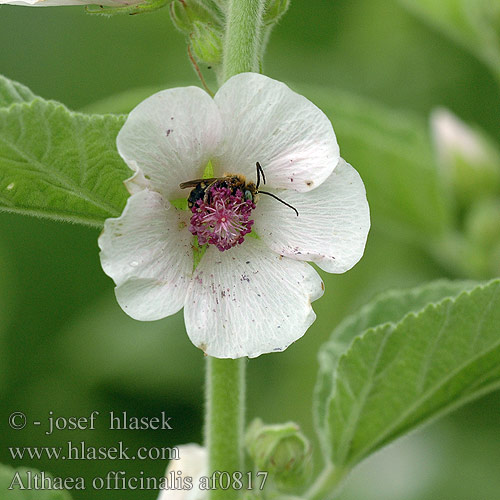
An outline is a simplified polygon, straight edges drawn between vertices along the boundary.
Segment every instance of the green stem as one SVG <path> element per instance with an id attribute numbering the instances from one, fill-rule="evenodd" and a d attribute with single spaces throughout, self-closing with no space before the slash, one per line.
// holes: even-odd
<path id="1" fill-rule="evenodd" d="M 245 376 L 246 359 L 220 359 L 208 357 L 207 363 L 205 440 L 209 456 L 209 474 L 219 471 L 231 473 L 237 471 L 244 472 L 243 436 L 244 432 Z M 249 71 L 258 71 L 258 64 L 263 11 L 265 0 L 229 0 L 223 58 L 223 81 L 239 73 Z M 224 490 L 219 488 L 210 491 L 209 500 L 234 500 L 238 495 L 232 487 Z"/>
<path id="2" fill-rule="evenodd" d="M 346 470 L 334 468 L 333 464 L 328 464 L 304 497 L 308 500 L 334 500 L 336 493 L 347 474 Z"/>
<path id="3" fill-rule="evenodd" d="M 209 475 L 216 471 L 227 472 L 231 474 L 236 471 L 243 471 L 243 444 L 245 389 L 245 375 L 246 359 L 220 359 L 208 357 L 207 362 L 206 413 L 206 445 L 209 452 Z M 210 490 L 210 500 L 235 499 L 235 490 L 230 488 L 226 490 L 218 489 Z"/>
<path id="4" fill-rule="evenodd" d="M 259 61 L 262 25 L 262 18 L 265 4 L 265 0 L 230 0 L 228 7 L 223 59 L 223 79 L 224 81 L 237 74 L 244 72 L 259 72 Z"/>

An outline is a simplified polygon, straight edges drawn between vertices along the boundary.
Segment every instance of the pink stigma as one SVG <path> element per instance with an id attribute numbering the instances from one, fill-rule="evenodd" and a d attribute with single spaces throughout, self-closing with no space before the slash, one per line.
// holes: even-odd
<path id="1" fill-rule="evenodd" d="M 255 207 L 255 203 L 250 200 L 246 200 L 241 189 L 231 190 L 224 181 L 217 181 L 208 188 L 203 199 L 199 199 L 192 207 L 191 225 L 189 229 L 192 234 L 197 236 L 199 245 L 211 244 L 216 246 L 221 251 L 227 250 L 244 241 L 244 236 L 250 232 L 254 221 L 249 219 L 251 212 Z"/>

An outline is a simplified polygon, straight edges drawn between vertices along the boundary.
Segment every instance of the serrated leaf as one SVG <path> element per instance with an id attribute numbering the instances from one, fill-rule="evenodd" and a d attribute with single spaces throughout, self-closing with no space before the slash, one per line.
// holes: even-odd
<path id="1" fill-rule="evenodd" d="M 88 115 L 71 112 L 61 104 L 37 99 L 29 103 L 13 104 L 9 109 L 0 109 L 0 210 L 82 223 L 100 227 L 106 218 L 120 215 L 128 195 L 122 181 L 132 173 L 118 155 L 115 144 L 116 136 L 124 122 L 124 116 L 106 115 Z"/>
<path id="2" fill-rule="evenodd" d="M 417 427 L 500 386 L 500 280 L 494 280 L 488 284 L 479 286 L 454 298 L 447 298 L 436 304 L 431 304 L 417 314 L 411 313 L 396 324 L 388 323 L 369 330 L 354 340 L 349 349 L 338 361 L 333 392 L 328 406 L 328 418 L 330 438 L 330 458 L 338 469 L 348 469 L 382 446 Z"/>
<path id="3" fill-rule="evenodd" d="M 328 342 L 323 345 L 318 354 L 319 365 L 318 378 L 315 388 L 314 409 L 315 424 L 321 437 L 329 434 L 327 411 L 335 383 L 334 376 L 340 356 L 345 353 L 353 340 L 364 331 L 386 323 L 395 324 L 404 318 L 408 313 L 420 311 L 430 304 L 439 302 L 446 297 L 455 297 L 465 290 L 473 288 L 477 283 L 470 281 L 451 281 L 441 280 L 408 290 L 392 290 L 384 293 L 375 298 L 372 302 L 366 305 L 356 314 L 348 317 L 335 328 Z M 330 456 L 330 445 L 324 439 L 320 439 L 325 455 Z"/>
<path id="4" fill-rule="evenodd" d="M 14 103 L 29 102 L 35 99 L 37 97 L 27 87 L 17 82 L 8 79 L 0 74 L 0 108 L 9 106 Z"/>
<path id="5" fill-rule="evenodd" d="M 500 77 L 500 2 L 496 0 L 399 0 L 402 4 L 438 29 L 463 46 L 492 68 L 495 73 Z"/>
<path id="6" fill-rule="evenodd" d="M 29 474 L 33 477 L 41 473 L 34 469 L 28 469 L 23 467 L 15 469 L 9 466 L 0 464 L 0 490 L 2 494 L 1 498 L 7 500 L 71 500 L 71 496 L 66 490 L 44 489 L 37 489 L 33 486 L 34 482 L 31 483 L 31 488 L 28 489 L 29 483 Z M 25 489 L 20 489 L 20 481 L 23 486 Z M 51 475 L 45 473 L 46 478 Z M 39 476 L 40 484 L 41 480 Z"/>
<path id="7" fill-rule="evenodd" d="M 442 234 L 450 224 L 450 209 L 443 194 L 426 121 L 409 113 L 391 110 L 366 99 L 339 90 L 301 86 L 303 93 L 325 112 L 332 122 L 342 149 L 342 156 L 358 170 L 366 187 L 374 226 L 409 237 L 420 244 Z"/>

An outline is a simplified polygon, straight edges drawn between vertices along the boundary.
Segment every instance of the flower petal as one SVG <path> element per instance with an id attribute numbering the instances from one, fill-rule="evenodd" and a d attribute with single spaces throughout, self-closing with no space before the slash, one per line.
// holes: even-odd
<path id="1" fill-rule="evenodd" d="M 187 197 L 188 193 L 179 189 L 179 183 L 202 177 L 203 171 L 214 152 L 221 138 L 222 127 L 219 112 L 211 97 L 198 87 L 187 87 L 170 89 L 156 93 L 138 105 L 129 115 L 117 138 L 118 151 L 132 170 L 141 169 L 153 188 L 170 200 L 181 197 Z"/>
<path id="2" fill-rule="evenodd" d="M 208 454 L 206 449 L 197 444 L 191 443 L 175 447 L 179 449 L 179 460 L 171 460 L 167 468 L 165 475 L 167 485 L 167 489 L 162 489 L 157 500 L 201 500 L 208 497 L 208 491 L 200 489 L 200 484 L 201 476 L 208 476 Z M 188 481 L 188 477 L 191 481 L 192 489 L 179 488 L 178 480 Z"/>
<path id="3" fill-rule="evenodd" d="M 341 158 L 339 164 L 328 179 L 317 188 L 306 193 L 299 193 L 288 190 L 275 193 L 282 199 L 297 209 L 299 213 L 298 218 L 292 209 L 265 195 L 260 195 L 257 208 L 254 212 L 255 223 L 254 227 L 257 234 L 271 249 L 280 254 L 294 259 L 313 261 L 322 269 L 328 272 L 339 273 L 345 272 L 356 264 L 363 254 L 370 225 L 369 208 L 363 183 L 357 171 Z"/>
<path id="4" fill-rule="evenodd" d="M 214 161 L 219 175 L 226 172 L 243 174 L 254 180 L 256 176 L 256 162 L 260 162 L 266 175 L 267 185 L 272 188 L 286 188 L 302 192 L 308 191 L 321 184 L 332 172 L 339 160 L 339 149 L 331 123 L 322 111 L 304 97 L 294 92 L 284 84 L 259 74 L 245 73 L 234 76 L 225 83 L 216 94 L 215 101 L 220 110 L 224 126 L 224 143 L 219 153 L 219 157 Z"/>
<path id="5" fill-rule="evenodd" d="M 98 3 L 99 5 L 116 6 L 123 6 L 134 5 L 142 2 L 144 0 L 14 0 L 10 1 L 0 0 L 0 4 L 5 4 L 27 6 L 59 6 L 82 5 L 90 5 Z"/>
<path id="6" fill-rule="evenodd" d="M 183 307 L 193 265 L 192 236 L 188 231 L 189 213 L 176 210 L 156 192 L 144 190 L 130 197 L 120 218 L 106 220 L 104 230 L 99 239 L 101 263 L 104 270 L 117 284 L 116 294 L 119 304 L 126 313 L 135 319 L 146 321 L 159 319 L 175 313 Z"/>
<path id="7" fill-rule="evenodd" d="M 323 294 L 323 283 L 314 269 L 306 263 L 284 258 L 272 252 L 258 240 L 248 237 L 243 244 L 223 253 L 210 245 L 196 270 L 188 292 L 184 313 L 187 332 L 192 342 L 208 355 L 220 358 L 256 357 L 264 353 L 283 350 L 303 335 L 316 317 L 310 303 Z"/>

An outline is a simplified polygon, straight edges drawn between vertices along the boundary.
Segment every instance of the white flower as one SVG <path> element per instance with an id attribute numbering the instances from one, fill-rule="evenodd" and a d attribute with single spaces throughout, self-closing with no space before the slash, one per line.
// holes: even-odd
<path id="1" fill-rule="evenodd" d="M 208 455 L 206 449 L 196 444 L 187 444 L 178 446 L 180 459 L 170 461 L 165 474 L 168 489 L 162 489 L 157 500 L 203 500 L 207 495 L 207 491 L 199 489 L 200 477 L 208 475 Z M 191 490 L 187 488 L 190 482 L 192 486 Z M 181 487 L 186 485 L 186 490 Z"/>
<path id="2" fill-rule="evenodd" d="M 341 273 L 351 268 L 362 257 L 369 227 L 369 210 L 363 184 L 357 172 L 340 157 L 335 135 L 329 120 L 316 106 L 281 83 L 259 74 L 245 73 L 233 77 L 222 86 L 213 99 L 198 87 L 178 88 L 162 91 L 145 100 L 131 112 L 117 139 L 118 152 L 136 174 L 126 183 L 131 195 L 121 217 L 107 220 L 99 241 L 103 270 L 115 280 L 117 301 L 128 315 L 140 320 L 156 320 L 175 313 L 183 307 L 187 332 L 192 342 L 209 355 L 221 358 L 255 357 L 268 352 L 283 350 L 303 335 L 315 318 L 311 303 L 322 295 L 324 286 L 316 271 L 305 261 L 311 261 L 327 272 Z M 190 196 L 196 203 L 191 211 L 177 209 L 171 202 L 189 195 L 179 184 L 201 177 L 210 160 L 217 178 L 227 173 L 244 175 L 248 182 L 256 180 L 256 162 L 261 164 L 266 180 L 259 188 L 277 196 L 293 208 L 267 195 L 252 196 L 247 189 L 237 191 L 231 182 L 218 181 L 203 192 L 202 186 Z M 193 273 L 193 233 L 211 242 Z M 251 228 L 258 237 L 244 235 Z"/>
<path id="3" fill-rule="evenodd" d="M 439 160 L 442 165 L 451 165 L 455 163 L 457 157 L 461 158 L 473 166 L 490 162 L 490 158 L 484 141 L 479 134 L 448 110 L 443 108 L 439 108 L 434 110 L 431 116 L 431 126 Z"/>
<path id="4" fill-rule="evenodd" d="M 16 0 L 10 1 L 0 0 L 0 5 L 5 4 L 27 6 L 58 6 L 81 5 L 92 5 L 96 4 L 100 5 L 122 7 L 139 4 L 145 0 L 96 0 L 92 1 L 80 0 Z"/>

